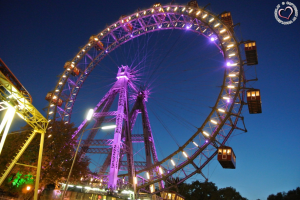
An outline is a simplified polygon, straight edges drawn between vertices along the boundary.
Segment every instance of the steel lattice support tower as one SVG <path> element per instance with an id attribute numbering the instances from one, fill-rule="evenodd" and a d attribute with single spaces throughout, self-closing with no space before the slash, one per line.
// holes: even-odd
<path id="1" fill-rule="evenodd" d="M 127 66 L 125 67 L 119 68 L 118 74 L 117 76 L 118 82 L 117 80 L 116 84 L 119 89 L 119 97 L 117 113 L 116 120 L 116 126 L 115 130 L 113 143 L 112 148 L 112 152 L 110 165 L 109 180 L 108 187 L 113 189 L 116 187 L 118 178 L 119 164 L 120 157 L 121 141 L 123 122 L 125 118 L 126 123 L 127 121 L 128 122 L 128 90 L 127 86 L 128 80 L 130 76 L 129 68 Z M 129 127 L 125 124 L 125 132 L 128 132 Z M 130 152 L 133 149 L 129 149 Z"/>
<path id="2" fill-rule="evenodd" d="M 152 132 L 149 118 L 147 110 L 146 103 L 148 96 L 148 92 L 149 91 L 145 90 L 144 91 L 140 91 L 138 95 L 135 103 L 131 112 L 132 113 L 131 124 L 131 129 L 132 129 L 135 123 L 138 113 L 141 113 L 142 117 L 143 131 L 144 144 L 145 148 L 146 160 L 146 164 L 147 168 L 151 167 L 154 164 L 158 162 L 158 158 L 157 155 L 153 136 Z M 161 181 L 160 180 L 159 187 L 159 188 L 163 188 L 164 186 L 163 182 Z M 150 178 L 153 174 L 153 171 L 150 171 Z M 159 172 L 158 166 L 156 170 L 157 175 Z"/>
<path id="3" fill-rule="evenodd" d="M 108 187 L 111 189 L 115 189 L 117 185 L 119 168 L 120 168 L 119 163 L 125 152 L 127 156 L 127 167 L 129 175 L 129 183 L 134 186 L 133 179 L 135 171 L 134 166 L 132 150 L 132 144 L 130 128 L 129 115 L 128 92 L 128 83 L 131 77 L 130 70 L 127 66 L 123 66 L 119 68 L 117 76 L 117 80 L 110 90 L 106 94 L 97 105 L 94 109 L 94 113 L 93 117 L 96 122 L 93 127 L 84 143 L 83 147 L 81 149 L 80 158 L 84 157 L 86 153 L 104 153 L 108 155 L 99 172 L 99 174 L 103 174 L 110 165 L 110 171 L 108 177 Z M 116 115 L 116 126 L 114 134 L 114 138 L 111 140 L 94 140 L 98 129 L 104 121 L 106 117 L 111 115 Z M 85 120 L 79 127 L 75 133 L 73 137 L 77 137 L 85 128 L 88 124 L 88 121 Z M 118 106 L 117 111 L 108 112 L 117 95 L 119 93 Z M 95 148 L 89 148 L 96 144 L 108 145 L 112 146 L 111 152 L 108 148 L 99 149 Z M 126 137 L 124 144 L 121 139 L 124 135 Z"/>
<path id="4" fill-rule="evenodd" d="M 92 129 L 89 133 L 81 148 L 80 158 L 84 157 L 86 153 L 107 154 L 107 156 L 102 166 L 99 171 L 99 176 L 105 176 L 105 173 L 108 167 L 110 167 L 107 177 L 108 182 L 107 184 L 108 188 L 112 190 L 117 188 L 121 181 L 118 182 L 118 174 L 120 169 L 127 169 L 128 173 L 128 183 L 135 189 L 134 181 L 136 168 L 140 169 L 149 167 L 158 162 L 155 146 L 146 105 L 146 101 L 148 97 L 147 91 L 141 91 L 137 92 L 136 100 L 129 114 L 128 91 L 128 86 L 134 87 L 130 79 L 134 78 L 130 75 L 130 70 L 126 65 L 119 68 L 116 82 L 100 101 L 94 109 L 93 117 L 95 121 Z M 106 116 L 116 116 L 116 126 L 113 139 L 102 139 L 94 140 L 98 129 L 105 120 Z M 144 141 L 145 148 L 146 162 L 134 161 L 133 156 L 133 150 L 132 143 L 140 143 Z M 143 134 L 137 135 L 132 135 L 131 133 L 139 113 L 141 113 L 143 129 Z M 77 137 L 87 126 L 89 122 L 85 120 L 79 127 L 73 137 Z M 117 110 L 115 111 L 109 111 L 115 99 L 118 94 L 119 94 Z M 111 146 L 111 148 L 89 148 L 92 146 Z M 159 174 L 158 166 L 155 170 L 150 172 L 150 176 L 152 177 L 153 173 Z M 122 161 L 124 156 L 126 155 L 127 162 Z M 161 189 L 163 186 L 162 182 L 159 184 Z"/>

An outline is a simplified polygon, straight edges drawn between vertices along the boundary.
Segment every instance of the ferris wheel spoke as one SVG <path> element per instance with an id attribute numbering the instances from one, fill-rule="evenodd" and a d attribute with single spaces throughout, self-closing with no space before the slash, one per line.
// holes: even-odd
<path id="1" fill-rule="evenodd" d="M 180 146 L 177 140 L 176 139 L 167 127 L 160 118 L 154 111 L 150 106 L 150 109 L 153 113 L 154 115 L 161 124 L 163 127 L 171 137 L 177 145 L 179 147 Z"/>
<path id="2" fill-rule="evenodd" d="M 170 78 L 167 78 L 163 81 L 159 83 L 161 84 L 159 86 L 163 88 L 169 88 L 173 86 L 174 86 L 174 84 L 172 85 L 168 85 L 167 83 L 172 80 L 176 78 L 174 77 L 181 77 L 183 72 L 184 74 L 186 71 L 187 70 L 183 70 L 176 73 L 176 74 L 171 76 Z M 208 72 L 206 73 L 200 74 L 195 76 L 188 79 L 190 81 L 206 75 L 212 72 Z M 176 81 L 176 85 L 179 85 L 186 82 L 188 80 L 181 80 L 177 82 Z M 155 80 L 159 78 L 159 76 L 158 76 L 150 82 L 149 81 L 149 85 L 153 84 L 155 81 Z M 170 74 L 174 73 L 176 72 L 172 72 Z M 218 69 L 217 67 L 216 69 Z M 210 68 L 211 70 L 211 67 Z"/>
<path id="3" fill-rule="evenodd" d="M 190 101 L 189 104 L 186 100 L 187 103 L 186 104 L 182 104 L 182 101 L 177 101 L 173 99 L 168 100 L 164 99 L 160 100 L 159 98 L 154 99 L 152 98 L 156 103 L 159 102 L 160 107 L 163 109 L 168 106 L 172 108 L 177 108 L 177 112 L 179 110 L 185 111 L 185 112 L 193 114 L 198 115 L 206 116 L 206 114 L 205 114 L 198 109 L 195 109 L 195 107 L 189 107 L 192 106 L 200 106 L 198 105 L 193 105 Z M 158 99 L 159 101 L 155 100 Z M 171 103 L 172 102 L 174 103 Z"/>
<path id="4" fill-rule="evenodd" d="M 177 41 L 176 39 L 173 44 L 170 48 L 165 55 L 158 64 L 156 68 L 155 67 L 153 71 L 152 69 L 152 71 L 148 76 L 149 78 L 147 79 L 151 79 L 151 78 L 155 72 L 159 69 L 162 63 L 165 59 L 170 53 L 174 48 L 174 47 L 177 43 L 179 40 L 179 38 L 183 35 L 180 35 L 178 39 L 177 37 Z M 147 85 L 148 80 L 146 80 L 145 82 Z"/>
<path id="5" fill-rule="evenodd" d="M 198 129 L 196 128 L 198 127 L 193 124 L 189 122 L 185 119 L 179 116 L 179 115 L 172 112 L 168 109 L 166 108 L 158 102 L 156 100 L 156 102 L 158 106 L 159 107 L 164 110 L 165 110 L 169 113 L 169 117 L 170 115 L 174 117 L 175 117 L 180 124 L 182 124 L 182 122 L 184 122 L 187 124 L 183 124 L 187 127 L 185 128 L 189 127 L 187 128 L 189 129 L 194 132 L 195 132 L 195 129 L 194 128 Z M 190 125 L 188 126 L 185 125 Z"/>
<path id="6" fill-rule="evenodd" d="M 171 98 L 167 96 L 163 96 L 163 94 L 167 94 L 165 95 L 172 94 L 176 94 L 179 92 L 177 91 L 169 91 L 164 93 L 160 96 L 151 97 L 154 98 L 158 100 L 162 100 L 167 99 L 169 101 L 171 101 L 177 104 L 183 104 L 185 102 L 189 102 L 189 105 L 197 106 L 202 107 L 208 108 L 210 106 L 205 104 L 198 101 L 197 101 L 191 97 L 187 98 L 187 97 L 182 95 L 178 95 L 177 98 Z M 201 97 L 199 94 L 199 97 L 206 98 L 210 98 L 210 96 L 201 95 Z M 182 105 L 185 106 L 187 105 Z"/>

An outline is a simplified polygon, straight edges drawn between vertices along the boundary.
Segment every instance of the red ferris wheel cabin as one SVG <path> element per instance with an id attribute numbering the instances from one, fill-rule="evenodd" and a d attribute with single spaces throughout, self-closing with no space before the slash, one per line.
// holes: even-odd
<path id="1" fill-rule="evenodd" d="M 247 102 L 250 115 L 251 114 L 253 114 L 262 113 L 261 102 L 260 90 L 258 89 L 251 89 L 247 91 Z"/>
<path id="2" fill-rule="evenodd" d="M 233 22 L 231 14 L 231 12 L 228 12 L 226 11 L 221 14 L 221 19 L 224 23 L 225 24 L 232 30 L 233 30 Z"/>
<path id="3" fill-rule="evenodd" d="M 249 41 L 244 42 L 244 48 L 246 56 L 247 64 L 248 65 L 257 65 L 258 63 L 258 59 L 256 43 L 257 42 L 253 41 L 247 40 Z"/>
<path id="4" fill-rule="evenodd" d="M 236 168 L 236 157 L 231 147 L 223 146 L 218 148 L 218 160 L 221 165 L 223 168 L 234 169 Z"/>

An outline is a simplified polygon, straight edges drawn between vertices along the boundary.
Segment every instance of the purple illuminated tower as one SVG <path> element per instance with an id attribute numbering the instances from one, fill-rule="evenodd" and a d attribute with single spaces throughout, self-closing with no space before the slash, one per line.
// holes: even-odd
<path id="1" fill-rule="evenodd" d="M 112 146 L 112 150 L 110 166 L 110 170 L 108 180 L 109 180 L 108 185 L 109 188 L 115 188 L 117 184 L 118 176 L 120 155 L 121 143 L 121 138 L 123 123 L 123 121 L 125 121 L 124 125 L 124 129 L 125 133 L 129 133 L 128 126 L 129 125 L 128 121 L 128 113 L 129 115 L 128 108 L 128 88 L 127 88 L 129 77 L 130 79 L 130 71 L 128 67 L 127 66 L 123 66 L 118 70 L 117 79 L 118 79 L 113 88 L 117 88 L 119 92 L 119 96 L 117 113 L 116 118 L 116 125 L 113 142 Z M 134 175 L 133 171 L 130 176 Z M 132 148 L 128 150 L 132 152 Z M 132 155 L 131 153 L 130 158 Z"/>
<path id="2" fill-rule="evenodd" d="M 148 95 L 148 91 L 138 91 L 132 81 L 134 79 L 128 66 L 123 66 L 118 69 L 117 80 L 108 92 L 104 96 L 94 109 L 93 118 L 95 122 L 91 131 L 89 131 L 87 139 L 82 142 L 80 158 L 84 157 L 86 153 L 91 153 L 108 154 L 100 169 L 99 174 L 107 185 L 108 188 L 112 190 L 117 188 L 124 183 L 118 176 L 120 170 L 128 171 L 128 183 L 131 188 L 135 189 L 134 179 L 136 169 L 140 169 L 149 167 L 158 161 L 155 145 L 152 133 L 146 105 Z M 115 125 L 116 125 L 113 139 L 94 139 L 98 129 L 108 116 L 115 116 Z M 144 143 L 145 148 L 146 162 L 140 161 L 134 161 L 132 143 Z M 132 135 L 131 132 L 134 126 L 139 113 L 141 113 L 143 128 L 143 134 L 138 134 Z M 130 112 L 129 113 L 128 92 L 129 86 L 136 94 L 136 100 Z M 77 131 L 75 132 L 74 137 L 84 130 L 89 122 L 85 120 L 79 127 Z M 119 93 L 119 97 L 116 111 L 109 111 L 117 95 Z M 108 148 L 91 148 L 91 146 L 108 146 Z M 150 172 L 150 177 L 152 177 L 153 173 L 159 174 L 158 167 L 154 172 Z M 126 154 L 126 161 L 123 160 Z M 110 166 L 108 174 L 106 172 Z M 162 182 L 158 185 L 163 186 Z"/>

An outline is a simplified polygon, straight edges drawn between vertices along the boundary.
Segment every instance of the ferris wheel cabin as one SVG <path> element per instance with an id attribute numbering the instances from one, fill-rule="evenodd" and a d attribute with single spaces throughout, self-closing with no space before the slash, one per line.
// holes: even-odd
<path id="1" fill-rule="evenodd" d="M 251 114 L 253 114 L 262 113 L 261 102 L 260 90 L 258 89 L 251 89 L 247 91 L 247 102 L 250 115 Z"/>
<path id="2" fill-rule="evenodd" d="M 231 147 L 223 146 L 218 148 L 218 160 L 222 167 L 224 168 L 231 169 L 235 169 L 236 167 L 236 157 Z"/>
<path id="3" fill-rule="evenodd" d="M 65 63 L 64 68 L 64 69 L 71 70 L 71 75 L 76 76 L 78 76 L 80 72 L 78 68 L 74 66 L 72 66 L 71 61 L 70 63 L 69 61 Z"/>
<path id="4" fill-rule="evenodd" d="M 247 64 L 248 65 L 257 65 L 258 63 L 258 58 L 257 53 L 256 42 L 254 41 L 247 41 L 244 43 L 245 47 L 244 46 L 246 56 Z"/>
<path id="5" fill-rule="evenodd" d="M 231 12 L 227 12 L 227 11 L 221 14 L 221 19 L 225 25 L 227 25 L 232 31 L 233 22 L 231 14 Z"/>
<path id="6" fill-rule="evenodd" d="M 199 8 L 198 4 L 196 0 L 193 0 L 189 1 L 187 5 L 191 7 L 198 8 Z"/>
<path id="7" fill-rule="evenodd" d="M 99 40 L 97 36 L 92 35 L 89 40 L 89 42 L 92 42 L 90 43 L 96 42 L 96 45 L 94 47 L 97 51 L 104 50 L 104 46 L 102 42 Z"/>
<path id="8" fill-rule="evenodd" d="M 164 9 L 160 7 L 162 7 L 161 3 L 155 3 L 153 6 L 153 8 L 159 8 L 159 11 L 163 13 L 164 14 L 158 14 L 157 16 L 160 21 L 161 24 L 163 20 L 164 21 L 166 17 L 166 13 L 165 15 L 164 10 Z"/>
<path id="9" fill-rule="evenodd" d="M 53 96 L 53 94 L 53 92 L 48 92 L 45 98 L 45 100 L 50 101 L 52 102 L 50 103 L 57 104 L 57 106 L 62 106 L 63 102 L 63 100 L 59 98 L 55 97 L 57 96 Z M 52 95 L 53 97 L 52 99 Z"/>
<path id="10" fill-rule="evenodd" d="M 133 25 L 129 22 L 129 18 L 126 18 L 126 15 L 123 15 L 120 17 L 120 21 L 121 19 L 123 24 L 124 22 L 123 27 L 123 29 L 128 32 L 131 32 L 133 29 Z"/>

